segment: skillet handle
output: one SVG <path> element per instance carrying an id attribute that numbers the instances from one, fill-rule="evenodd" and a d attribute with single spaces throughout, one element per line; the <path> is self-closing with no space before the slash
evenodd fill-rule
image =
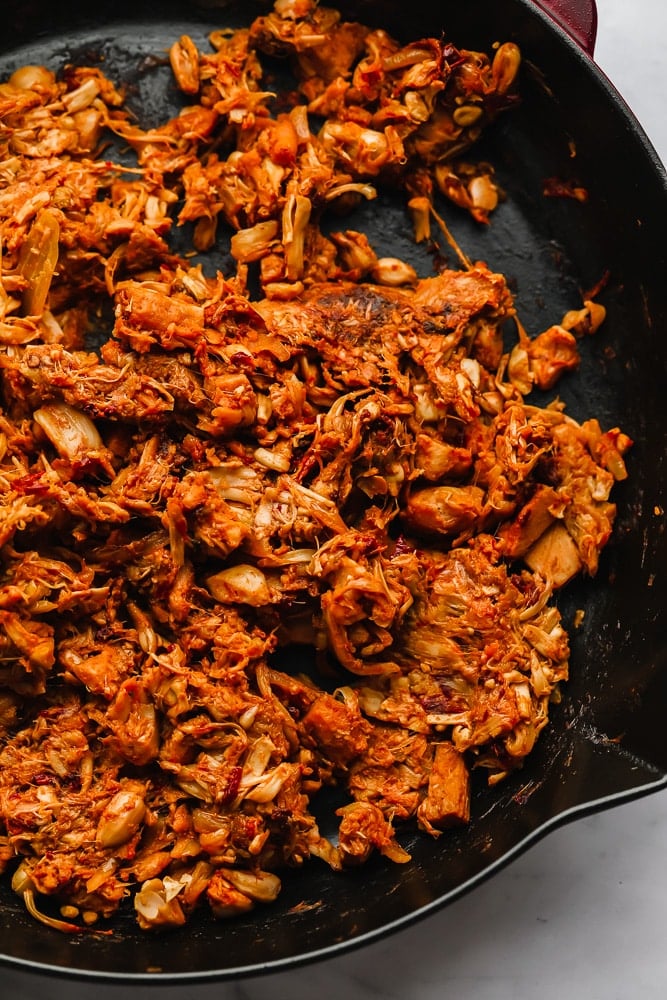
<path id="1" fill-rule="evenodd" d="M 570 35 L 573 39 L 589 56 L 593 56 L 597 30 L 597 15 L 596 0 L 533 0 L 540 7 Z"/>

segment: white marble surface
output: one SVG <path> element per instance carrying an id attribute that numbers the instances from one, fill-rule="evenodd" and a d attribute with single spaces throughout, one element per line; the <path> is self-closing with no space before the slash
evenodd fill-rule
<path id="1" fill-rule="evenodd" d="M 461 1000 L 559 1000 L 569 996 L 576 1000 L 663 1000 L 667 992 L 667 794 L 662 792 L 575 822 L 552 833 L 491 880 L 437 914 L 381 942 L 332 960 L 283 973 L 217 985 L 162 987 L 151 994 L 163 1000 L 285 1000 L 333 1000 L 343 995 L 349 1000 L 429 1000 L 455 996 Z M 667 163 L 667 71 L 664 60 L 664 40 L 667 36 L 667 3 L 663 0 L 598 0 L 599 26 L 596 60 L 636 114 L 660 155 Z M 91 984 L 35 977 L 17 969 L 0 970 L 0 997 L 15 1000 L 129 1000 L 150 991 L 116 985 Z"/>
<path id="2" fill-rule="evenodd" d="M 663 161 L 667 165 L 667 116 L 665 112 L 665 100 L 667 96 L 667 71 L 662 44 L 667 28 L 667 4 L 662 0 L 634 0 L 633 4 L 624 0 L 598 0 L 599 27 L 595 53 L 596 62 L 614 84 L 644 128 Z"/>

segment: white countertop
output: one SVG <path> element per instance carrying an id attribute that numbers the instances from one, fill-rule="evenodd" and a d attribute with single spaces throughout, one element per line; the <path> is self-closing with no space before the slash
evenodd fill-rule
<path id="1" fill-rule="evenodd" d="M 160 988 L 154 995 L 162 1000 L 331 1000 L 345 995 L 346 1000 L 430 1000 L 455 997 L 459 1000 L 563 1000 L 664 1000 L 667 992 L 667 795 L 664 791 L 572 823 L 552 833 L 486 883 L 433 916 L 378 943 L 331 960 L 287 972 L 232 983 Z M 596 60 L 637 116 L 661 156 L 667 163 L 667 70 L 663 51 L 667 32 L 667 3 L 663 0 L 598 0 L 599 22 Z M 10 1000 L 128 1000 L 149 991 L 131 987 L 49 979 L 2 968 L 0 994 Z"/>

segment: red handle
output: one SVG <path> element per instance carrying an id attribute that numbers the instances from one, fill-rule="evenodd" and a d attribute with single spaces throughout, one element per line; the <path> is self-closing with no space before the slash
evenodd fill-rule
<path id="1" fill-rule="evenodd" d="M 597 31 L 597 10 L 595 0 L 534 0 L 537 4 L 548 14 L 592 57 L 594 50 Z"/>

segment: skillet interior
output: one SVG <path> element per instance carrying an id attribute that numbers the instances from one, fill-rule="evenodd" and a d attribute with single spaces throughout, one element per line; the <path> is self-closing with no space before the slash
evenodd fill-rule
<path id="1" fill-rule="evenodd" d="M 667 384 L 667 298 L 662 226 L 667 211 L 667 179 L 634 119 L 590 61 L 527 0 L 485 0 L 450 6 L 419 0 L 408 6 L 395 0 L 339 5 L 347 14 L 382 26 L 405 39 L 445 31 L 456 44 L 488 49 L 495 40 L 517 39 L 524 53 L 522 106 L 496 124 L 474 156 L 491 160 L 509 197 L 483 230 L 452 209 L 444 208 L 450 226 L 469 256 L 483 260 L 512 279 L 523 323 L 532 334 L 544 329 L 608 274 L 601 300 L 609 311 L 601 333 L 585 342 L 582 369 L 558 386 L 573 417 L 597 416 L 605 428 L 618 425 L 636 441 L 629 457 L 630 481 L 615 489 L 619 512 L 614 540 L 603 555 L 597 579 L 578 583 L 560 599 L 566 625 L 571 625 L 576 608 L 587 608 L 583 626 L 572 634 L 571 681 L 526 767 L 495 792 L 475 784 L 470 828 L 434 840 L 415 835 L 404 840 L 414 859 L 407 867 L 374 860 L 357 872 L 335 875 L 317 861 L 287 879 L 278 903 L 228 924 L 194 920 L 185 930 L 154 937 L 137 931 L 131 912 L 120 917 L 113 936 L 64 937 L 33 922 L 4 885 L 0 891 L 0 939 L 4 960 L 74 975 L 133 980 L 199 980 L 275 969 L 363 943 L 458 896 L 561 820 L 664 786 L 667 750 L 660 709 L 667 694 L 667 637 L 665 630 L 667 544 L 664 529 L 667 419 L 662 394 Z M 106 72 L 131 84 L 133 106 L 143 122 L 173 112 L 178 104 L 173 89 L 164 104 L 168 72 L 149 59 L 185 31 L 202 43 L 209 28 L 246 23 L 258 10 L 247 5 L 197 8 L 185 3 L 96 3 L 94 21 L 48 11 L 49 3 L 11 1 L 5 15 L 0 78 L 26 62 L 104 61 Z M 412 245 L 403 204 L 384 197 L 348 222 L 367 231 L 377 251 L 410 259 L 422 275 L 431 272 L 432 260 Z M 575 180 L 590 191 L 587 203 L 542 197 L 542 181 L 549 176 Z M 225 247 L 208 265 L 226 267 Z"/>

